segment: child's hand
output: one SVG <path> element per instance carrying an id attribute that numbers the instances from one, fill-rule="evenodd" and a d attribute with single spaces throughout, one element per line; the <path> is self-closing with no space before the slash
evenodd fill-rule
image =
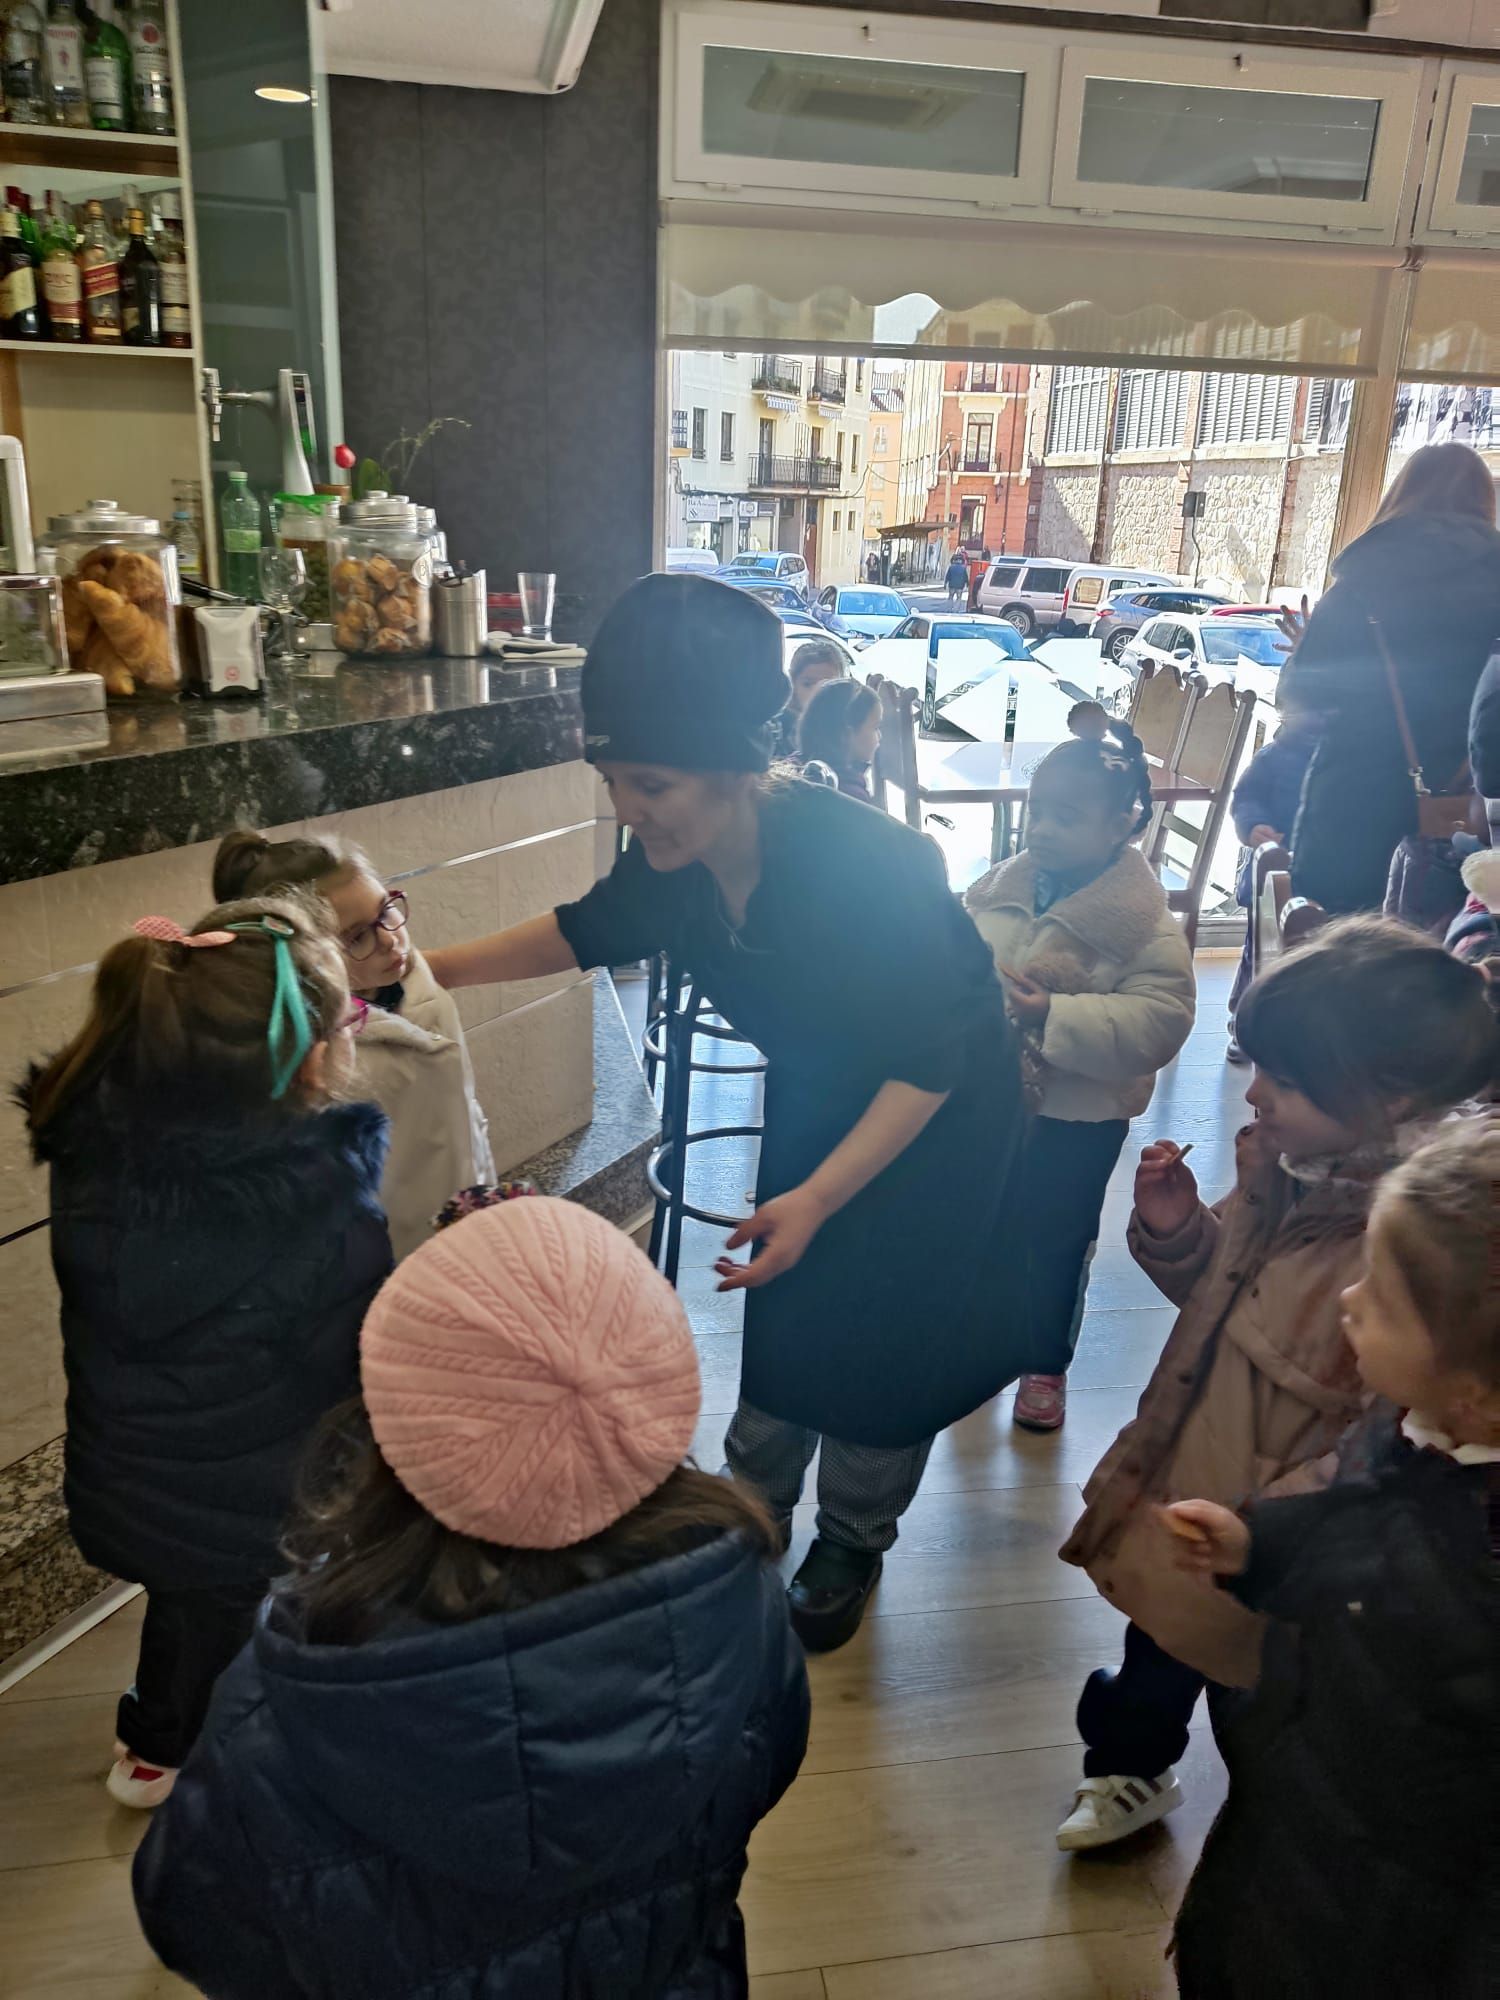
<path id="1" fill-rule="evenodd" d="M 726 1249 L 733 1250 L 757 1242 L 762 1248 L 748 1263 L 738 1263 L 727 1255 L 717 1260 L 714 1269 L 721 1281 L 717 1289 L 722 1292 L 762 1286 L 797 1264 L 829 1213 L 821 1201 L 804 1187 L 797 1187 L 760 1205 L 728 1238 Z"/>
<path id="2" fill-rule="evenodd" d="M 1013 968 L 1000 965 L 999 969 L 1005 983 L 1008 1007 L 1013 1017 L 1026 1027 L 1040 1026 L 1046 1022 L 1050 1008 L 1052 995 L 1048 990 Z"/>
<path id="3" fill-rule="evenodd" d="M 1210 1501 L 1195 1499 L 1168 1504 L 1156 1511 L 1175 1541 L 1177 1567 L 1202 1576 L 1234 1576 L 1244 1571 L 1251 1547 L 1251 1531 L 1245 1522 L 1229 1509 Z"/>
<path id="4" fill-rule="evenodd" d="M 1191 1171 L 1183 1163 L 1186 1150 L 1169 1141 L 1157 1141 L 1143 1149 L 1134 1184 L 1134 1203 L 1138 1219 L 1149 1235 L 1169 1237 L 1189 1224 L 1199 1205 L 1199 1188 Z"/>
<path id="5" fill-rule="evenodd" d="M 1248 845 L 1252 849 L 1268 844 L 1282 844 L 1286 838 L 1283 833 L 1264 823 L 1259 823 L 1251 829 Z"/>

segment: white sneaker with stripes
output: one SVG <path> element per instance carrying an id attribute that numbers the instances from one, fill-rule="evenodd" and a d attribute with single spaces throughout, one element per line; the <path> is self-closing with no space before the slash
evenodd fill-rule
<path id="1" fill-rule="evenodd" d="M 1084 1851 L 1115 1843 L 1162 1819 L 1183 1803 L 1183 1795 L 1174 1770 L 1170 1768 L 1153 1778 L 1106 1776 L 1086 1778 L 1077 1791 L 1074 1808 L 1058 1829 L 1057 1846 L 1064 1852 Z"/>

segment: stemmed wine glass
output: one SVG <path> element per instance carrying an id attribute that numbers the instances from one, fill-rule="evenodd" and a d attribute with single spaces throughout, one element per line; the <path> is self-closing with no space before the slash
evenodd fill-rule
<path id="1" fill-rule="evenodd" d="M 309 586 L 303 552 L 297 548 L 269 547 L 261 550 L 259 558 L 259 576 L 262 600 L 278 617 L 277 637 L 269 658 L 275 664 L 285 665 L 295 658 L 293 634 L 297 610 Z"/>

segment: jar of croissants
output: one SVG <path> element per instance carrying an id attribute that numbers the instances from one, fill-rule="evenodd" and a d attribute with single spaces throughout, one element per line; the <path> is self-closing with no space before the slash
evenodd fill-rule
<path id="1" fill-rule="evenodd" d="M 176 696 L 181 680 L 174 611 L 181 597 L 175 548 L 154 518 L 124 513 L 114 500 L 95 500 L 75 515 L 53 517 L 43 544 L 50 551 L 49 566 L 62 580 L 64 618 L 71 668 L 101 675 L 110 698 Z"/>
<path id="2" fill-rule="evenodd" d="M 430 540 L 421 531 L 416 507 L 404 496 L 373 492 L 343 508 L 339 528 L 329 536 L 328 549 L 331 613 L 335 645 L 348 656 L 396 662 L 431 651 L 430 593 L 432 566 Z"/>

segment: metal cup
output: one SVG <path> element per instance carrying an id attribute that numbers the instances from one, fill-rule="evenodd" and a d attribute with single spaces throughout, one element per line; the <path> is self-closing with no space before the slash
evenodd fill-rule
<path id="1" fill-rule="evenodd" d="M 434 639 L 437 652 L 446 657 L 476 657 L 485 653 L 488 628 L 486 573 L 481 570 L 468 575 L 450 575 L 435 579 L 432 588 Z"/>

